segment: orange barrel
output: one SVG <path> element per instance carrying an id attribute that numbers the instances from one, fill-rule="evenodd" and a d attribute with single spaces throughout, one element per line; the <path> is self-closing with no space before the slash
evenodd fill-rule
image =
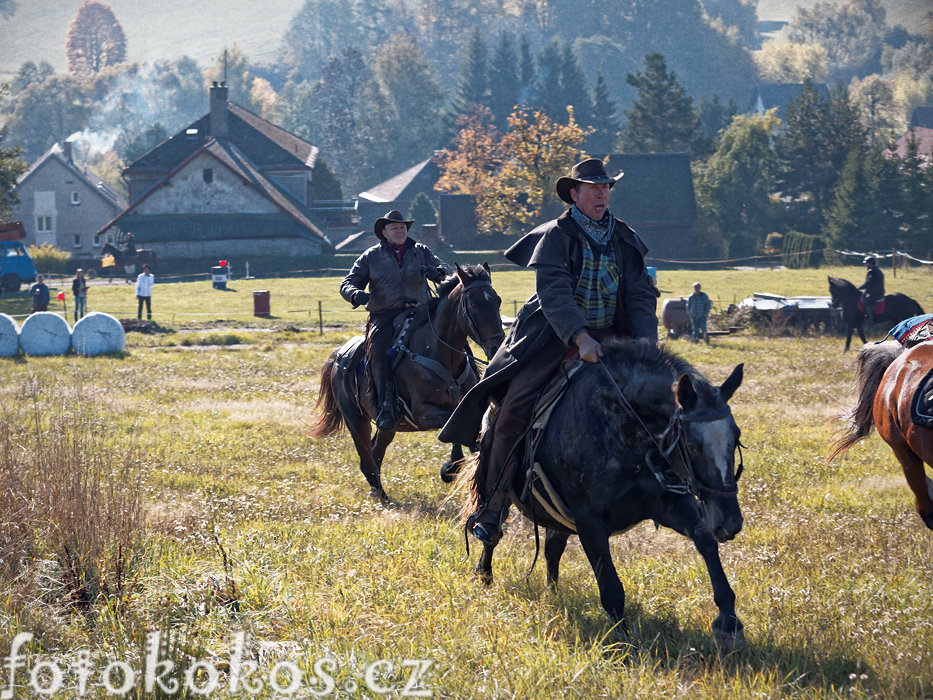
<path id="1" fill-rule="evenodd" d="M 254 316 L 270 316 L 270 292 L 267 290 L 253 291 L 254 311 Z"/>

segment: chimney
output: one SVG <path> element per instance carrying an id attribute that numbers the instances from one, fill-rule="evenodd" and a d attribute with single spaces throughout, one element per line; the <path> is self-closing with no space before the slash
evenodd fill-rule
<path id="1" fill-rule="evenodd" d="M 214 138 L 226 138 L 228 135 L 228 114 L 227 110 L 228 100 L 228 89 L 225 82 L 218 84 L 215 80 L 210 89 L 210 115 L 209 120 L 210 136 Z"/>
<path id="2" fill-rule="evenodd" d="M 66 141 L 61 144 L 63 154 L 65 158 L 69 163 L 73 162 L 72 144 L 70 141 Z"/>

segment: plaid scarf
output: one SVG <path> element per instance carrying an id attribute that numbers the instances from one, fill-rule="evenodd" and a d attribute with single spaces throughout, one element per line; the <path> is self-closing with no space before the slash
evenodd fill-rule
<path id="1" fill-rule="evenodd" d="M 583 261 L 580 278 L 574 293 L 574 298 L 584 312 L 589 330 L 596 330 L 611 327 L 615 321 L 618 291 L 620 282 L 620 269 L 616 263 L 614 246 L 610 244 L 602 254 L 595 250 L 587 236 L 582 236 L 583 248 Z"/>

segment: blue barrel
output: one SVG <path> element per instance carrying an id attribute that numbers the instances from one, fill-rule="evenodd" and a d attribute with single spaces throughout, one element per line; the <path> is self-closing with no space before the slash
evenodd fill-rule
<path id="1" fill-rule="evenodd" d="M 657 284 L 657 271 L 656 267 L 648 266 L 647 269 L 648 274 L 653 278 L 656 284 Z"/>

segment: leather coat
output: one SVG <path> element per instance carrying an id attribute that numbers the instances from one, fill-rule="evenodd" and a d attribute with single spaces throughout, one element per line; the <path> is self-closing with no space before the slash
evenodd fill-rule
<path id="1" fill-rule="evenodd" d="M 535 357 L 555 334 L 570 348 L 571 337 L 586 326 L 584 313 L 572 296 L 582 273 L 583 257 L 582 232 L 567 210 L 561 217 L 540 226 L 524 236 L 506 252 L 506 257 L 517 265 L 534 268 L 536 292 L 521 309 L 505 341 L 491 360 L 482 380 L 466 394 L 438 436 L 441 441 L 473 444 L 490 398 L 501 399 L 512 376 L 531 358 Z M 616 219 L 612 242 L 615 247 L 615 258 L 621 265 L 614 332 L 616 336 L 640 338 L 656 343 L 658 323 L 656 312 L 658 294 L 645 265 L 647 247 L 638 235 L 621 220 Z"/>
<path id="2" fill-rule="evenodd" d="M 353 297 L 368 285 L 370 298 L 364 307 L 371 313 L 403 309 L 407 304 L 416 303 L 422 304 L 428 302 L 429 294 L 421 266 L 449 268 L 426 246 L 409 238 L 405 242 L 401 265 L 384 240 L 368 249 L 356 260 L 340 287 L 341 296 L 355 307 L 360 305 Z"/>

